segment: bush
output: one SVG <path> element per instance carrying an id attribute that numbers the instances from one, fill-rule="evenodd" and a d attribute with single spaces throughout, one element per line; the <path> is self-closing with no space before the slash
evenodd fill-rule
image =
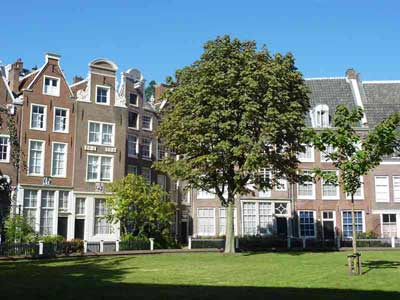
<path id="1" fill-rule="evenodd" d="M 357 233 L 357 239 L 375 239 L 379 237 L 374 231 L 370 230 L 370 231 L 363 233 L 365 232 L 359 233 Z"/>
<path id="2" fill-rule="evenodd" d="M 48 236 L 41 236 L 40 239 L 42 241 L 45 243 L 51 243 L 51 244 L 63 242 L 65 240 L 63 236 L 57 235 L 50 235 Z"/>
<path id="3" fill-rule="evenodd" d="M 37 235 L 32 227 L 29 223 L 27 219 L 22 215 L 13 215 L 9 214 L 5 222 L 5 233 L 7 242 L 27 243 L 36 242 L 37 240 Z"/>

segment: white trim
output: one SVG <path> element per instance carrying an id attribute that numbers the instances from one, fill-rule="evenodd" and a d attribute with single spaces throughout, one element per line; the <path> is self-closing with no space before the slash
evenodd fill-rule
<path id="1" fill-rule="evenodd" d="M 139 137 L 137 135 L 131 134 L 128 133 L 127 136 L 127 153 L 128 157 L 135 158 L 137 158 L 139 153 Z M 137 137 L 136 138 L 136 150 L 135 148 L 136 154 L 134 155 L 130 154 L 129 151 L 129 136 Z"/>
<path id="2" fill-rule="evenodd" d="M 360 176 L 361 188 L 360 186 L 361 194 L 360 196 L 354 195 L 354 200 L 364 200 L 364 176 Z M 351 196 L 350 195 L 346 195 L 346 199 L 349 200 L 351 200 Z"/>
<path id="3" fill-rule="evenodd" d="M 383 161 L 385 162 L 381 162 L 380 165 L 400 165 L 400 161 Z"/>
<path id="4" fill-rule="evenodd" d="M 305 78 L 306 82 L 308 80 L 327 80 L 342 79 L 346 79 L 346 77 L 317 77 L 313 78 Z"/>
<path id="5" fill-rule="evenodd" d="M 374 209 L 370 212 L 373 214 L 400 214 L 400 209 Z"/>
<path id="6" fill-rule="evenodd" d="M 362 232 L 365 233 L 366 231 L 365 213 L 365 212 L 366 211 L 362 210 L 357 209 L 356 211 L 355 209 L 355 213 L 357 212 L 361 212 L 362 214 L 362 227 L 363 225 Z M 350 212 L 351 214 L 352 210 L 350 209 L 343 209 L 345 210 L 341 210 L 341 231 L 343 238 L 345 238 L 343 233 L 344 233 L 343 227 L 344 228 L 343 216 L 343 212 Z"/>
<path id="7" fill-rule="evenodd" d="M 151 138 L 147 137 L 141 137 L 142 145 L 141 158 L 145 160 L 150 160 L 151 162 L 152 158 L 153 142 L 153 140 Z M 143 155 L 143 147 L 144 143 L 143 142 L 144 140 L 148 140 L 150 141 L 149 156 L 150 157 L 144 156 Z"/>
<path id="8" fill-rule="evenodd" d="M 314 181 L 306 181 L 312 183 L 312 194 L 311 196 L 305 195 L 299 195 L 299 187 L 301 183 L 297 183 L 297 199 L 302 200 L 315 200 L 316 198 L 316 185 Z M 312 171 L 308 169 L 304 169 L 303 172 L 307 171 L 310 172 Z"/>
<path id="9" fill-rule="evenodd" d="M 28 147 L 27 174 L 29 176 L 34 176 L 43 177 L 44 175 L 44 164 L 45 164 L 44 160 L 45 156 L 45 152 L 46 144 L 44 140 L 33 139 L 29 139 L 28 142 Z M 38 173 L 31 173 L 29 172 L 30 166 L 31 145 L 31 142 L 40 142 L 42 143 L 41 168 L 41 172 L 37 174 Z"/>
<path id="10" fill-rule="evenodd" d="M 321 216 L 322 234 L 323 236 L 324 228 L 324 221 L 333 221 L 334 229 L 333 227 L 334 233 L 334 235 L 335 239 L 337 235 L 336 232 L 337 225 L 336 222 L 336 211 L 334 210 L 323 210 L 320 212 Z M 332 218 L 324 218 L 323 215 L 324 212 L 332 212 L 333 216 Z M 324 238 L 325 240 L 325 237 Z"/>
<path id="11" fill-rule="evenodd" d="M 55 178 L 66 178 L 67 172 L 68 154 L 68 143 L 54 141 L 52 142 L 51 157 L 51 176 Z M 54 154 L 54 144 L 60 144 L 65 145 L 65 153 L 64 151 L 65 158 L 63 174 L 61 175 L 54 175 L 53 172 Z"/>
<path id="12" fill-rule="evenodd" d="M 324 181 L 325 180 L 321 179 L 321 196 L 322 200 L 340 200 L 340 188 L 338 183 L 336 186 L 336 192 L 337 190 L 336 196 L 324 196 L 323 193 L 323 189 Z M 323 172 L 335 172 L 337 177 L 338 180 L 339 178 L 339 171 L 337 170 L 323 170 Z"/>
<path id="13" fill-rule="evenodd" d="M 384 80 L 378 81 L 380 80 L 375 81 L 371 80 L 373 81 L 362 81 L 363 84 L 383 84 L 396 83 L 400 83 L 400 80 Z"/>
<path id="14" fill-rule="evenodd" d="M 314 210 L 298 210 L 299 213 L 298 218 L 298 229 L 299 237 L 310 238 L 316 238 L 317 234 L 317 229 L 316 225 L 317 225 L 316 215 L 316 211 Z M 314 235 L 310 236 L 303 236 L 301 233 L 301 228 L 300 213 L 302 212 L 311 212 L 313 213 L 314 227 Z"/>
<path id="15" fill-rule="evenodd" d="M 100 121 L 88 120 L 87 135 L 87 144 L 90 145 L 96 145 L 101 146 L 114 147 L 115 145 L 115 123 L 102 122 Z M 100 124 L 100 139 L 99 143 L 91 142 L 90 141 L 90 123 L 96 123 Z M 103 129 L 103 124 L 112 126 L 112 137 L 111 135 L 112 143 L 110 144 L 104 144 L 102 143 Z"/>
<path id="16" fill-rule="evenodd" d="M 3 137 L 8 139 L 7 145 L 6 158 L 5 160 L 1 160 L 0 158 L 0 163 L 9 163 L 10 161 L 11 149 L 10 136 L 6 134 L 0 134 L 0 137 Z"/>
<path id="17" fill-rule="evenodd" d="M 396 200 L 395 195 L 394 184 L 395 186 L 395 178 L 398 178 L 400 182 L 400 175 L 392 175 L 392 186 L 393 198 L 393 202 L 400 202 L 400 194 L 397 196 L 399 197 L 398 200 Z"/>
<path id="18" fill-rule="evenodd" d="M 196 230 L 197 236 L 216 236 L 216 208 L 212 207 L 198 207 L 196 211 Z M 201 232 L 199 230 L 199 210 L 202 209 L 213 210 L 213 216 L 214 230 L 212 234 Z"/>
<path id="19" fill-rule="evenodd" d="M 357 106 L 361 108 L 365 111 L 364 104 L 363 104 L 359 88 L 357 79 L 349 79 L 351 85 L 353 89 L 354 94 Z M 362 123 L 363 125 L 367 124 L 367 121 L 365 112 L 364 112 L 362 118 Z"/>
<path id="20" fill-rule="evenodd" d="M 86 79 L 83 79 L 68 86 L 73 87 L 75 86 L 83 83 L 88 80 L 88 78 L 84 78 Z"/>
<path id="21" fill-rule="evenodd" d="M 139 113 L 136 111 L 128 111 L 128 128 L 130 129 L 139 130 Z M 129 114 L 132 113 L 136 114 L 137 118 L 136 119 L 136 127 L 130 127 L 129 124 Z"/>
<path id="22" fill-rule="evenodd" d="M 60 96 L 60 91 L 61 79 L 57 77 L 46 75 L 44 75 L 43 78 L 43 83 L 42 92 L 44 95 L 58 97 Z M 45 86 L 46 86 L 45 82 L 47 78 L 49 79 L 56 80 L 57 82 L 57 90 L 55 94 L 47 93 L 45 90 Z"/>
<path id="23" fill-rule="evenodd" d="M 315 162 L 315 147 L 313 146 L 307 145 L 303 145 L 306 147 L 306 151 L 304 152 L 299 153 L 298 158 L 299 161 L 302 162 Z M 299 155 L 302 154 L 306 154 L 309 149 L 311 152 L 311 158 L 300 158 Z"/>
<path id="24" fill-rule="evenodd" d="M 32 103 L 30 105 L 30 112 L 29 129 L 31 130 L 46 131 L 47 129 L 47 105 Z M 32 128 L 32 120 L 33 110 L 33 106 L 35 106 L 44 107 L 43 128 Z"/>
<path id="25" fill-rule="evenodd" d="M 109 86 L 101 85 L 97 85 L 96 83 L 95 88 L 95 98 L 94 100 L 95 104 L 104 105 L 110 105 L 111 91 L 111 87 Z M 106 99 L 107 101 L 106 103 L 102 103 L 97 101 L 98 92 L 98 88 L 106 89 L 107 91 L 107 95 Z"/>
<path id="26" fill-rule="evenodd" d="M 86 177 L 86 182 L 102 182 L 106 183 L 113 182 L 114 161 L 114 156 L 112 155 L 99 154 L 95 154 L 89 153 L 91 154 L 87 154 L 86 169 L 86 174 L 85 179 Z M 88 160 L 89 156 L 100 157 L 98 168 L 98 177 L 95 179 L 88 179 Z M 101 157 L 107 157 L 111 158 L 111 165 L 110 176 L 110 180 L 108 181 L 101 180 Z"/>
<path id="27" fill-rule="evenodd" d="M 69 112 L 70 112 L 69 108 L 59 107 L 55 106 L 53 109 L 53 132 L 60 133 L 69 133 Z M 55 130 L 55 126 L 56 110 L 58 109 L 67 111 L 66 116 L 66 130 L 64 131 L 59 131 Z"/>
<path id="28" fill-rule="evenodd" d="M 378 203 L 386 203 L 390 202 L 390 185 L 389 176 L 387 175 L 375 175 L 374 178 L 374 189 L 375 195 L 374 193 L 375 198 L 375 202 Z M 382 178 L 382 179 L 384 178 L 386 182 L 386 188 L 387 198 L 378 200 L 377 195 L 377 182 L 376 182 L 378 177 Z"/>
<path id="29" fill-rule="evenodd" d="M 141 123 L 142 127 L 141 125 L 142 130 L 148 131 L 152 131 L 153 129 L 153 116 L 152 116 L 148 114 L 142 114 L 142 119 L 141 117 L 142 121 Z M 144 128 L 143 125 L 144 117 L 149 117 L 150 119 L 150 128 Z"/>

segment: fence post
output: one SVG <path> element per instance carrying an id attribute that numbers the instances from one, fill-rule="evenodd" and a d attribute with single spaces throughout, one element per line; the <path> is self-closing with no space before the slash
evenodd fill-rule
<path id="1" fill-rule="evenodd" d="M 120 241 L 118 240 L 116 240 L 116 245 L 115 249 L 117 249 L 114 251 L 119 252 L 120 250 L 120 243 L 119 245 Z"/>
<path id="2" fill-rule="evenodd" d="M 288 237 L 287 242 L 287 248 L 290 249 L 291 249 L 291 237 Z"/>
<path id="3" fill-rule="evenodd" d="M 154 249 L 154 238 L 149 238 L 150 242 L 150 250 L 153 251 Z"/>
<path id="4" fill-rule="evenodd" d="M 393 248 L 397 247 L 395 245 L 395 237 L 392 237 L 391 240 L 391 244 L 392 248 Z"/>
<path id="5" fill-rule="evenodd" d="M 192 236 L 188 236 L 188 248 L 189 250 L 192 249 Z"/>
<path id="6" fill-rule="evenodd" d="M 337 249 L 339 250 L 341 247 L 341 243 L 339 234 L 338 236 L 337 234 L 336 239 Z"/>
<path id="7" fill-rule="evenodd" d="M 239 237 L 236 237 L 235 240 L 235 248 L 238 249 L 239 249 Z"/>
<path id="8" fill-rule="evenodd" d="M 100 253 L 103 253 L 104 251 L 104 241 L 102 240 L 100 240 Z"/>
<path id="9" fill-rule="evenodd" d="M 304 237 L 302 237 L 302 243 L 303 249 L 306 249 L 306 238 Z"/>
<path id="10" fill-rule="evenodd" d="M 88 249 L 88 245 L 87 240 L 84 240 L 84 251 L 82 252 L 87 253 Z"/>
<path id="11" fill-rule="evenodd" d="M 44 245 L 43 241 L 39 241 L 39 255 L 43 255 Z"/>

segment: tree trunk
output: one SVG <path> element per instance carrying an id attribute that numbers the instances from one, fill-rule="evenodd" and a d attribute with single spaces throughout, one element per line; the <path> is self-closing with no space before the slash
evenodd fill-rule
<path id="1" fill-rule="evenodd" d="M 226 212 L 226 234 L 225 249 L 225 253 L 235 253 L 235 246 L 234 225 L 234 208 L 235 204 L 233 199 L 233 202 L 232 200 L 228 202 L 228 206 Z"/>
<path id="2" fill-rule="evenodd" d="M 355 254 L 357 253 L 356 236 L 355 217 L 355 211 L 354 198 L 354 194 L 351 194 L 352 208 L 352 242 L 353 254 Z"/>

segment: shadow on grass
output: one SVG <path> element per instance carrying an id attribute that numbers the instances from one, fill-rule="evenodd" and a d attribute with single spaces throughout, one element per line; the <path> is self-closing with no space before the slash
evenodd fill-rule
<path id="1" fill-rule="evenodd" d="M 400 268 L 400 261 L 396 261 L 380 260 L 374 260 L 372 261 L 367 261 L 362 263 L 363 268 L 367 268 L 367 270 L 362 273 L 365 274 L 375 269 L 395 269 Z"/>
<path id="2" fill-rule="evenodd" d="M 138 268 L 132 262 L 133 257 L 120 257 L 111 259 L 99 259 L 95 260 L 84 258 L 73 260 L 69 259 L 49 261 L 8 262 L 0 264 L 0 299 L 55 299 L 59 300 L 66 299 L 158 299 L 245 299 L 314 300 L 326 299 L 333 300 L 400 300 L 400 292 L 368 291 L 314 288 L 268 287 L 213 286 L 185 285 L 146 283 L 140 283 L 140 275 L 135 273 Z"/>
<path id="3" fill-rule="evenodd" d="M 301 249 L 297 250 L 285 250 L 276 249 L 272 250 L 266 250 L 252 251 L 248 251 L 244 250 L 238 253 L 243 253 L 244 256 L 250 256 L 254 255 L 270 253 L 279 254 L 283 254 L 295 256 L 300 256 L 304 254 L 317 253 L 326 253 L 339 252 L 336 250 L 305 250 Z"/>

